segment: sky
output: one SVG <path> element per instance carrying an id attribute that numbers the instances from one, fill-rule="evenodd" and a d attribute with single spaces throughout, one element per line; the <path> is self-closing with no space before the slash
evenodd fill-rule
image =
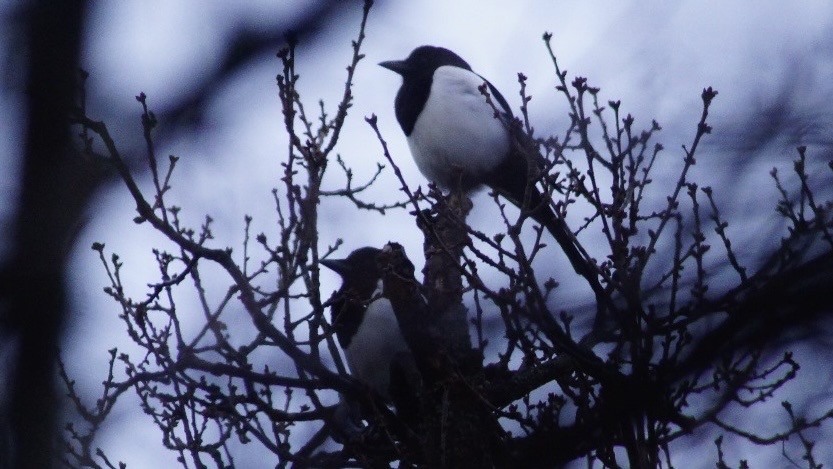
<path id="1" fill-rule="evenodd" d="M 601 88 L 604 99 L 619 99 L 642 127 L 655 118 L 664 128 L 659 137 L 669 159 L 681 159 L 681 145 L 690 143 L 701 111 L 700 92 L 709 85 L 720 91 L 712 109 L 713 134 L 705 142 L 694 174 L 708 177 L 714 187 L 724 187 L 726 213 L 743 213 L 758 204 L 763 194 L 774 202 L 777 193 L 767 176 L 772 165 L 788 170 L 797 143 L 809 145 L 810 151 L 829 152 L 833 80 L 833 8 L 824 0 L 807 1 L 788 7 L 777 1 L 685 1 L 551 2 L 524 0 L 514 2 L 421 0 L 404 2 L 378 2 L 370 16 L 362 61 L 356 74 L 355 101 L 338 150 L 360 181 L 370 176 L 383 155 L 364 117 L 377 114 L 382 133 L 410 185 L 426 184 L 411 160 L 392 108 L 400 78 L 376 65 L 379 61 L 404 58 L 415 47 L 426 43 L 448 47 L 464 57 L 478 73 L 489 79 L 517 109 L 517 72 L 528 75 L 532 118 L 540 132 L 561 130 L 567 121 L 565 103 L 553 88 L 553 68 L 540 36 L 550 31 L 561 67 Z M 134 97 L 144 91 L 151 107 L 161 114 L 219 65 L 218 55 L 238 28 L 265 31 L 283 30 L 316 2 L 121 1 L 91 3 L 83 49 L 83 66 L 90 74 L 91 114 L 106 121 L 125 148 L 138 148 L 140 109 Z M 215 219 L 215 246 L 239 246 L 243 235 L 243 213 L 254 216 L 253 232 L 268 231 L 272 218 L 271 189 L 276 185 L 286 146 L 275 79 L 281 65 L 272 53 L 253 60 L 212 95 L 199 131 L 171 139 L 158 152 L 181 157 L 172 195 L 187 221 L 197 225 L 207 213 Z M 101 291 L 107 279 L 90 244 L 98 240 L 124 259 L 126 281 L 138 297 L 155 271 L 151 248 L 161 241 L 148 227 L 133 224 L 133 205 L 123 185 L 106 188 L 94 200 L 71 262 L 72 313 L 64 353 L 84 388 L 95 390 L 102 377 L 82 373 L 106 363 L 106 350 L 124 341 L 115 306 Z M 360 15 L 360 1 L 320 25 L 318 34 L 298 46 L 299 88 L 310 108 L 322 98 L 330 113 L 335 112 Z M 357 211 L 342 201 L 328 200 L 321 207 L 321 247 L 343 238 L 342 254 L 364 245 L 380 246 L 391 239 L 402 243 L 419 269 L 421 240 L 406 212 L 381 215 Z M 131 468 L 159 465 L 157 452 L 144 450 L 159 446 L 156 430 L 125 408 L 113 417 L 101 444 Z M 0 129 L 0 155 L 8 169 L 0 178 L 3 193 L 14 194 L 15 153 L 21 130 L 14 119 Z M 779 227 L 774 211 L 759 210 L 729 231 L 743 242 L 770 243 L 759 236 Z M 394 179 L 388 172 L 367 197 L 384 201 L 402 200 Z M 495 228 L 485 207 L 488 197 L 480 193 L 470 219 L 476 228 Z M 13 117 L 21 94 L 7 88 L 0 95 L 0 107 Z M 338 287 L 336 276 L 324 274 L 323 296 Z M 324 186 L 337 189 L 344 179 L 332 170 Z M 0 218 L 9 218 L 11 194 L 0 201 Z M 736 459 L 752 456 L 754 449 L 739 449 L 730 455 Z M 585 291 L 571 299 L 580 304 Z M 139 181 L 149 189 L 147 176 Z"/>

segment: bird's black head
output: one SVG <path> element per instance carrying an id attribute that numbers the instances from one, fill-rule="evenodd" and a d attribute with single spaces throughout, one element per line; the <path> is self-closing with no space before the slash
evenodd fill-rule
<path id="1" fill-rule="evenodd" d="M 408 57 L 404 60 L 398 60 L 381 62 L 379 65 L 400 74 L 406 81 L 410 79 L 430 79 L 436 69 L 442 66 L 456 66 L 467 70 L 471 70 L 469 64 L 458 55 L 450 50 L 440 47 L 424 45 L 414 49 Z"/>
<path id="2" fill-rule="evenodd" d="M 321 264 L 329 268 L 337 273 L 342 277 L 343 283 L 343 290 L 345 287 L 354 289 L 358 293 L 363 293 L 369 290 L 367 294 L 369 299 L 370 293 L 374 290 L 381 275 L 376 262 L 376 259 L 381 250 L 373 247 L 364 247 L 355 250 L 344 259 L 326 259 L 321 261 Z"/>
<path id="3" fill-rule="evenodd" d="M 381 62 L 379 65 L 401 75 L 403 79 L 402 85 L 398 91 L 395 103 L 396 117 L 406 136 L 411 134 L 418 116 L 424 106 L 430 92 L 433 75 L 438 68 L 444 66 L 455 66 L 471 71 L 469 64 L 455 53 L 445 48 L 425 45 L 415 48 L 405 60 L 398 60 Z"/>

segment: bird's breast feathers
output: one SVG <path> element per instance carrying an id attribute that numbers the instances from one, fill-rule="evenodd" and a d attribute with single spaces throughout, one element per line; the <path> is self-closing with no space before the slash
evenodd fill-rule
<path id="1" fill-rule="evenodd" d="M 441 66 L 434 72 L 430 93 L 411 134 L 407 139 L 416 163 L 422 173 L 429 179 L 446 188 L 452 188 L 461 174 L 467 179 L 480 180 L 484 174 L 497 167 L 509 151 L 509 136 L 503 122 L 495 116 L 494 111 L 478 88 L 485 82 L 483 78 L 467 69 L 451 66 Z"/>
<path id="2" fill-rule="evenodd" d="M 389 370 L 391 361 L 397 353 L 407 351 L 408 347 L 402 335 L 390 301 L 386 298 L 380 296 L 369 304 L 359 327 L 345 351 L 345 355 L 352 374 L 358 379 L 374 389 L 383 396 L 388 396 Z"/>

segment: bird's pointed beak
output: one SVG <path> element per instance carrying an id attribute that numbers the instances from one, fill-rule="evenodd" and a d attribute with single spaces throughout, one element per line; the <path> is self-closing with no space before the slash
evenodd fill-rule
<path id="1" fill-rule="evenodd" d="M 409 69 L 409 67 L 406 61 L 400 60 L 393 60 L 391 61 L 384 61 L 377 64 L 382 67 L 390 70 L 401 75 L 405 74 Z"/>
<path id="2" fill-rule="evenodd" d="M 328 268 L 341 275 L 342 277 L 346 275 L 351 269 L 350 265 L 347 263 L 346 259 L 324 259 L 320 260 L 320 264 Z"/>

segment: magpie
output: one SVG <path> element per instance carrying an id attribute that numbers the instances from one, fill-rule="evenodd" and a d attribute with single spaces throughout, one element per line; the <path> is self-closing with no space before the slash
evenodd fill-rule
<path id="1" fill-rule="evenodd" d="M 519 132 L 512 132 L 513 115 L 505 98 L 489 81 L 473 71 L 468 63 L 457 54 L 445 48 L 425 45 L 418 47 L 404 60 L 383 61 L 379 65 L 402 76 L 402 84 L 395 98 L 395 116 L 406 136 L 410 150 L 419 169 L 426 178 L 447 190 L 461 189 L 468 193 L 484 185 L 489 187 L 518 207 L 530 210 L 530 215 L 550 232 L 562 248 L 576 271 L 588 279 L 597 295 L 602 293 L 596 275 L 589 267 L 566 223 L 552 211 L 548 201 L 534 185 L 528 183 L 528 160 L 512 140 L 516 138 L 527 138 Z M 484 83 L 496 103 L 497 115 L 480 90 Z"/>
<path id="2" fill-rule="evenodd" d="M 344 259 L 323 259 L 320 263 L 339 274 L 342 279 L 342 287 L 334 294 L 331 304 L 332 321 L 339 344 L 343 350 L 352 375 L 386 399 L 390 401 L 390 365 L 398 353 L 410 351 L 402 334 L 390 301 L 382 295 L 382 274 L 375 261 L 381 250 L 371 247 L 364 247 L 355 250 Z"/>

